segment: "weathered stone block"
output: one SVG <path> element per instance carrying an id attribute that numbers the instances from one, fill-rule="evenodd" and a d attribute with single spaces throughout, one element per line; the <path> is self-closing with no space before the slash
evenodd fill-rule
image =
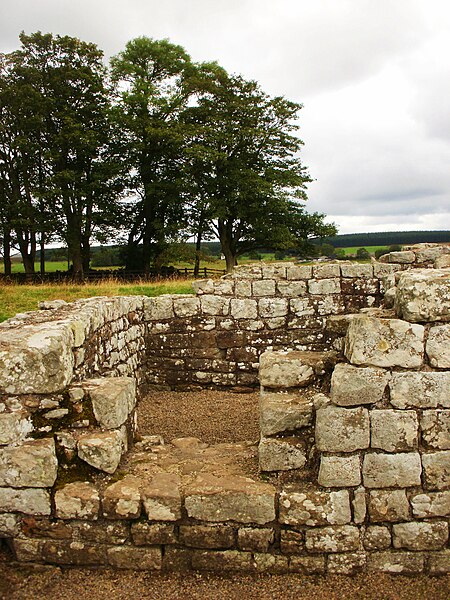
<path id="1" fill-rule="evenodd" d="M 54 439 L 39 439 L 25 442 L 19 446 L 12 446 L 0 448 L 0 486 L 9 486 L 17 488 L 40 488 L 51 487 L 55 482 L 57 475 L 58 462 L 56 456 Z"/>
<path id="2" fill-rule="evenodd" d="M 382 398 L 389 379 L 389 375 L 385 370 L 368 367 L 364 368 L 352 366 L 345 363 L 341 363 L 336 365 L 332 375 L 331 384 L 331 398 L 334 404 L 342 406 L 350 406 L 376 403 Z"/>
<path id="3" fill-rule="evenodd" d="M 151 483 L 143 488 L 141 492 L 145 510 L 148 519 L 158 521 L 175 521 L 181 517 L 181 504 L 180 479 L 178 475 L 167 473 L 158 473 L 153 476 Z"/>
<path id="4" fill-rule="evenodd" d="M 422 461 L 425 477 L 426 484 L 428 488 L 438 490 L 450 488 L 450 450 L 431 453 L 422 455 Z"/>
<path id="5" fill-rule="evenodd" d="M 107 429 L 116 429 L 126 422 L 128 415 L 134 408 L 136 401 L 136 382 L 134 378 L 128 377 L 108 377 L 88 380 L 82 383 L 83 388 L 90 396 L 95 417 L 100 426 Z"/>
<path id="6" fill-rule="evenodd" d="M 417 551 L 426 550 L 436 550 L 441 548 L 448 542 L 448 524 L 443 521 L 439 522 L 413 522 L 397 524 L 393 524 L 393 542 L 394 548 L 404 548 L 408 550 L 413 550 Z"/>
<path id="7" fill-rule="evenodd" d="M 368 526 L 365 531 L 363 541 L 364 548 L 367 550 L 383 550 L 389 548 L 391 544 L 391 535 L 389 529 L 386 527 L 373 525 L 375 526 Z"/>
<path id="8" fill-rule="evenodd" d="M 109 548 L 107 552 L 108 564 L 117 569 L 128 569 L 149 571 L 152 570 L 160 570 L 162 565 L 162 553 L 160 548 L 136 548 L 126 545 Z"/>
<path id="9" fill-rule="evenodd" d="M 352 575 L 364 571 L 366 566 L 366 554 L 363 552 L 355 552 L 353 553 L 335 554 L 331 554 L 328 559 L 327 572 L 331 574 Z"/>
<path id="10" fill-rule="evenodd" d="M 313 303 L 310 298 L 291 298 L 289 301 L 290 311 L 297 317 L 305 317 L 315 315 L 315 311 Z"/>
<path id="11" fill-rule="evenodd" d="M 197 548 L 226 549 L 234 546 L 235 531 L 232 527 L 225 525 L 181 525 L 179 530 L 180 542 L 187 546 Z"/>
<path id="12" fill-rule="evenodd" d="M 422 469 L 420 457 L 419 453 L 399 453 L 397 454 L 366 454 L 364 458 L 363 467 L 363 479 L 365 487 L 374 488 L 399 487 L 406 487 L 417 486 L 421 484 L 421 473 Z"/>
<path id="13" fill-rule="evenodd" d="M 387 552 L 377 552 L 369 554 L 367 558 L 368 559 L 367 566 L 369 571 L 376 572 L 382 572 L 396 574 L 414 575 L 423 571 L 424 569 L 424 557 L 422 554 L 407 552 Z"/>
<path id="14" fill-rule="evenodd" d="M 201 305 L 201 309 L 204 314 L 215 316 L 224 316 L 228 314 L 230 303 L 229 299 L 222 296 L 208 295 L 203 296 L 200 301 Z"/>
<path id="15" fill-rule="evenodd" d="M 346 457 L 334 456 L 325 456 L 321 456 L 318 478 L 318 482 L 321 486 L 328 487 L 346 487 L 359 485 L 361 481 L 361 469 L 359 456 L 354 455 Z"/>
<path id="16" fill-rule="evenodd" d="M 315 436 L 317 448 L 322 451 L 329 452 L 352 452 L 359 449 L 369 448 L 370 438 L 369 413 L 365 408 L 343 408 L 330 405 L 317 409 L 316 418 Z"/>
<path id="17" fill-rule="evenodd" d="M 50 495 L 46 490 L 40 489 L 22 489 L 0 488 L 0 511 L 5 512 L 18 512 L 33 515 L 49 515 L 51 512 L 51 506 Z"/>
<path id="18" fill-rule="evenodd" d="M 235 550 L 225 550 L 221 551 L 207 550 L 194 550 L 192 553 L 192 568 L 201 571 L 251 571 L 253 566 L 252 554 Z"/>
<path id="19" fill-rule="evenodd" d="M 173 296 L 167 295 L 161 295 L 161 296 L 149 298 L 148 297 L 144 298 L 144 316 L 146 321 L 158 321 L 170 319 L 174 317 L 173 304 Z"/>
<path id="20" fill-rule="evenodd" d="M 303 554 L 305 550 L 304 537 L 304 532 L 300 531 L 286 530 L 280 530 L 280 549 L 283 554 L 293 555 L 294 554 Z"/>
<path id="21" fill-rule="evenodd" d="M 30 539 L 16 539 L 18 538 L 12 540 L 12 546 L 15 557 L 17 561 L 22 562 L 40 562 L 42 559 L 42 541 L 38 540 Z"/>
<path id="22" fill-rule="evenodd" d="M 67 536 L 79 540 L 81 540 L 98 544 L 123 544 L 129 539 L 129 528 L 127 522 L 115 522 L 87 521 L 71 521 L 65 524 L 73 530 L 72 536 Z M 57 524 L 61 525 L 61 521 Z"/>
<path id="23" fill-rule="evenodd" d="M 325 262 L 323 263 L 318 263 L 313 266 L 313 277 L 319 279 L 336 278 L 340 277 L 341 273 L 340 268 L 340 264 L 334 263 Z"/>
<path id="24" fill-rule="evenodd" d="M 308 575 L 315 574 L 323 574 L 325 571 L 325 556 L 291 556 L 289 559 L 289 570 L 290 572 L 306 574 Z"/>
<path id="25" fill-rule="evenodd" d="M 381 367 L 390 367 L 397 366 L 409 368 L 417 368 L 422 364 L 424 347 L 424 326 L 412 324 L 396 319 L 382 319 L 363 315 L 359 315 L 352 319 L 347 331 L 345 343 L 345 355 L 350 362 L 357 365 L 371 365 Z"/>
<path id="26" fill-rule="evenodd" d="M 408 373 L 393 373 L 389 384 L 390 390 L 391 404 L 397 408 L 435 408 L 439 406 L 450 408 L 450 398 L 448 391 L 450 388 L 450 372 L 410 372 Z"/>
<path id="27" fill-rule="evenodd" d="M 237 319 L 257 319 L 258 315 L 257 306 L 257 301 L 252 299 L 248 299 L 232 298 L 230 302 L 230 310 L 231 316 Z"/>
<path id="28" fill-rule="evenodd" d="M 0 344 L 0 392 L 10 394 L 51 393 L 63 390 L 72 378 L 74 363 L 72 348 L 73 335 L 69 324 L 61 324 L 48 322 L 43 324 L 25 325 L 20 328 L 3 329 Z"/>
<path id="29" fill-rule="evenodd" d="M 439 575 L 446 574 L 450 573 L 450 550 L 442 550 L 435 553 L 430 553 L 428 559 L 428 568 L 431 575 Z"/>
<path id="30" fill-rule="evenodd" d="M 295 488 L 287 488 L 280 493 L 280 515 L 279 519 L 281 523 L 289 525 L 304 525 L 313 526 L 330 524 L 335 525 L 345 524 L 351 522 L 351 514 L 349 496 L 348 491 L 342 490 L 334 492 L 310 491 L 296 491 Z"/>
<path id="31" fill-rule="evenodd" d="M 275 393 L 263 393 L 260 398 L 260 428 L 262 436 L 271 435 L 287 431 L 291 431 L 308 426 L 312 423 L 313 406 L 311 400 L 299 394 Z"/>
<path id="32" fill-rule="evenodd" d="M 409 505 L 405 490 L 374 490 L 370 492 L 369 507 L 369 516 L 371 522 L 395 522 L 408 520 L 409 516 Z"/>
<path id="33" fill-rule="evenodd" d="M 433 327 L 430 328 L 426 344 L 426 353 L 430 361 L 431 366 L 438 368 L 450 368 L 450 324 L 446 324 Z"/>
<path id="34" fill-rule="evenodd" d="M 306 265 L 289 265 L 286 272 L 288 280 L 293 280 L 310 279 L 312 276 L 312 266 Z"/>
<path id="35" fill-rule="evenodd" d="M 265 524 L 275 519 L 275 488 L 269 484 L 257 482 L 241 476 L 229 476 L 218 478 L 211 475 L 199 476 L 186 490 L 185 505 L 188 516 L 201 520 L 214 522 L 235 521 L 239 523 L 250 523 Z"/>
<path id="36" fill-rule="evenodd" d="M 5 513 L 0 515 L 0 538 L 14 537 L 19 534 L 20 528 L 20 520 L 17 514 Z"/>
<path id="37" fill-rule="evenodd" d="M 414 516 L 419 518 L 440 517 L 450 516 L 450 491 L 444 491 L 440 492 L 431 492 L 418 494 L 411 497 L 411 504 Z"/>
<path id="38" fill-rule="evenodd" d="M 303 353 L 294 351 L 288 352 L 278 352 L 266 351 L 260 357 L 259 377 L 261 386 L 271 388 L 278 388 L 282 389 L 292 387 L 302 387 L 307 385 L 314 380 L 315 376 L 313 367 L 305 361 Z"/>
<path id="39" fill-rule="evenodd" d="M 262 438 L 259 444 L 258 450 L 259 456 L 259 465 L 261 471 L 282 471 L 302 468 L 306 463 L 307 459 L 304 445 L 300 439 L 295 437 L 290 436 L 281 438 Z"/>
<path id="40" fill-rule="evenodd" d="M 57 490 L 55 494 L 55 513 L 57 518 L 64 519 L 85 519 L 90 520 L 98 518 L 100 503 L 99 492 L 93 484 L 78 481 L 66 485 L 61 489 Z"/>
<path id="41" fill-rule="evenodd" d="M 406 410 L 374 410 L 370 412 L 371 428 L 371 447 L 381 449 L 390 452 L 396 452 L 409 450 L 417 448 L 418 442 L 418 423 L 416 411 Z"/>
<path id="42" fill-rule="evenodd" d="M 287 557 L 276 555 L 261 553 L 253 553 L 253 566 L 258 573 L 262 573 L 281 574 L 289 572 L 289 561 Z"/>
<path id="43" fill-rule="evenodd" d="M 341 263 L 340 268 L 342 277 L 347 278 L 372 278 L 374 269 L 372 264 L 367 264 L 351 263 L 347 264 L 345 263 Z"/>
<path id="44" fill-rule="evenodd" d="M 204 279 L 202 280 L 197 280 L 192 282 L 192 286 L 194 293 L 200 296 L 206 295 L 210 295 L 214 294 L 214 281 L 211 279 Z"/>
<path id="45" fill-rule="evenodd" d="M 331 279 L 308 280 L 308 290 L 311 295 L 325 295 L 338 294 L 341 292 L 340 279 L 335 278 Z"/>
<path id="46" fill-rule="evenodd" d="M 131 534 L 133 542 L 136 546 L 149 545 L 165 545 L 177 543 L 177 537 L 174 525 L 170 525 L 162 523 L 156 523 L 136 522 L 131 525 Z"/>
<path id="47" fill-rule="evenodd" d="M 361 486 L 355 490 L 353 494 L 352 506 L 353 510 L 353 521 L 358 524 L 363 523 L 366 517 L 367 510 L 366 497 L 366 491 L 364 487 Z"/>
<path id="48" fill-rule="evenodd" d="M 175 316 L 179 318 L 184 318 L 193 316 L 198 315 L 200 307 L 200 301 L 198 297 L 187 295 L 174 295 L 173 300 L 173 305 Z"/>
<path id="49" fill-rule="evenodd" d="M 238 529 L 238 546 L 240 550 L 260 553 L 264 553 L 268 552 L 269 547 L 274 541 L 274 530 L 269 528 L 259 528 L 259 529 L 247 527 L 242 527 Z"/>
<path id="50" fill-rule="evenodd" d="M 119 464 L 122 455 L 124 442 L 122 432 L 118 430 L 113 431 L 92 433 L 85 434 L 80 437 L 77 444 L 78 454 L 81 459 L 97 469 L 111 474 L 115 472 Z"/>
<path id="51" fill-rule="evenodd" d="M 420 424 L 422 433 L 422 437 L 425 443 L 432 448 L 437 449 L 450 449 L 450 410 L 426 410 L 421 414 Z"/>
<path id="52" fill-rule="evenodd" d="M 297 297 L 304 296 L 307 292 L 307 286 L 305 281 L 278 281 L 277 286 L 278 291 L 282 296 L 291 297 Z"/>
<path id="53" fill-rule="evenodd" d="M 420 322 L 450 321 L 450 272 L 446 269 L 415 269 L 401 274 L 398 278 L 395 305 L 397 314 L 402 318 L 413 323 Z"/>
<path id="54" fill-rule="evenodd" d="M 267 319 L 286 316 L 288 312 L 288 300 L 283 298 L 262 298 L 258 301 L 259 313 L 259 317 Z"/>
<path id="55" fill-rule="evenodd" d="M 306 547 L 308 551 L 316 553 L 322 553 L 320 552 L 330 553 L 347 552 L 357 550 L 360 543 L 360 533 L 357 527 L 349 525 L 341 525 L 341 526 L 318 528 L 306 531 Z"/>
<path id="56" fill-rule="evenodd" d="M 127 476 L 122 479 L 108 486 L 103 493 L 102 504 L 103 516 L 110 519 L 130 519 L 139 518 L 141 511 L 140 481 L 136 478 L 132 476 Z"/>
<path id="57" fill-rule="evenodd" d="M 107 560 L 106 545 L 90 544 L 79 541 L 59 541 L 53 540 L 43 542 L 41 551 L 43 560 L 52 564 L 67 565 L 90 566 L 99 566 L 107 564 Z"/>
<path id="58" fill-rule="evenodd" d="M 271 279 L 263 279 L 261 280 L 256 280 L 252 282 L 252 292 L 253 296 L 274 296 L 276 291 L 275 280 Z"/>
<path id="59" fill-rule="evenodd" d="M 6 413 L 0 413 L 0 445 L 6 445 L 16 443 L 22 441 L 33 430 L 33 426 L 29 418 L 27 418 L 27 413 L 23 411 L 18 412 Z"/>

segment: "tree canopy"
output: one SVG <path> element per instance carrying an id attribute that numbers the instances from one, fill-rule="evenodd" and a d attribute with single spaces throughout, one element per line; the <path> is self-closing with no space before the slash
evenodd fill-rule
<path id="1" fill-rule="evenodd" d="M 102 52 L 96 46 L 72 37 L 38 33 L 20 36 L 21 48 L 0 58 L 0 225 L 6 271 L 11 247 L 19 247 L 27 272 L 33 272 L 37 241 L 41 244 L 41 258 L 47 241 L 58 238 L 67 244 L 75 272 L 80 278 L 89 267 L 90 245 L 94 238 L 102 242 L 126 239 L 126 268 L 146 271 L 169 255 L 167 245 L 195 236 L 198 254 L 203 239 L 219 239 L 229 270 L 237 263 L 238 257 L 256 248 L 302 249 L 311 236 L 328 237 L 336 232 L 334 225 L 325 225 L 323 214 L 306 212 L 306 188 L 311 179 L 300 158 L 302 142 L 298 136 L 298 114 L 302 106 L 284 98 L 268 96 L 256 82 L 231 74 L 215 63 L 194 63 L 184 48 L 167 41 L 142 37 L 129 41 L 124 50 L 111 59 L 109 69 L 104 66 Z"/>

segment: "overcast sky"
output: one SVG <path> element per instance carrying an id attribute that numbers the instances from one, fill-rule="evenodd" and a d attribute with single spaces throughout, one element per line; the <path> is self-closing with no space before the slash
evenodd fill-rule
<path id="1" fill-rule="evenodd" d="M 195 61 L 216 60 L 229 71 L 259 81 L 263 89 L 272 95 L 283 95 L 304 105 L 300 113 L 301 137 L 304 141 L 303 160 L 315 181 L 309 185 L 308 209 L 326 213 L 338 226 L 340 233 L 421 229 L 450 229 L 450 1 L 444 0 L 0 0 L 0 51 L 7 52 L 18 48 L 18 33 L 40 31 L 71 35 L 98 44 L 108 58 L 123 49 L 128 40 L 143 34 L 156 39 L 167 38 L 185 48 Z"/>

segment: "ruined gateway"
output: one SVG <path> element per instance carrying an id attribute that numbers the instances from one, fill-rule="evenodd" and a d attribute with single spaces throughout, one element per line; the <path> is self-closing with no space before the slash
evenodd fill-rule
<path id="1" fill-rule="evenodd" d="M 245 265 L 219 280 L 195 281 L 193 296 L 91 298 L 71 303 L 44 303 L 41 311 L 19 315 L 0 325 L 0 537 L 7 539 L 18 561 L 155 570 L 241 570 L 258 572 L 351 573 L 368 570 L 412 574 L 423 571 L 438 574 L 450 572 L 449 524 L 450 500 L 450 247 L 422 245 L 383 257 L 383 262 L 369 264 L 323 263 L 312 266 L 290 263 Z M 219 450 L 188 437 L 167 445 L 157 434 L 137 439 L 136 418 L 141 395 L 151 387 L 186 389 L 233 387 L 243 390 L 261 385 L 259 447 L 237 444 Z M 250 477 L 238 464 L 253 452 L 259 456 L 260 476 Z"/>

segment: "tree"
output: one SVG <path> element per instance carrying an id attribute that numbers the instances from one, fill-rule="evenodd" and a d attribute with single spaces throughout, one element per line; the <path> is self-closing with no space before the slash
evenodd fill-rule
<path id="1" fill-rule="evenodd" d="M 366 248 L 362 247 L 358 249 L 356 254 L 356 258 L 363 260 L 366 260 L 370 258 L 370 254 L 367 250 Z"/>
<path id="2" fill-rule="evenodd" d="M 301 106 L 280 97 L 271 98 L 261 90 L 256 82 L 244 80 L 241 76 L 229 76 L 223 69 L 215 68 L 205 79 L 204 87 L 196 105 L 187 110 L 188 120 L 195 128 L 195 135 L 191 143 L 191 151 L 203 168 L 203 187 L 207 205 L 206 210 L 212 229 L 220 240 L 228 271 L 234 267 L 240 255 L 258 247 L 269 247 L 280 250 L 302 246 L 311 235 L 323 236 L 334 235 L 335 226 L 325 225 L 321 213 L 307 214 L 302 203 L 306 200 L 306 184 L 311 180 L 300 160 L 298 153 L 303 142 L 293 134 L 298 128 L 294 121 Z"/>
<path id="3" fill-rule="evenodd" d="M 111 60 L 111 72 L 116 94 L 114 114 L 121 135 L 117 145 L 117 152 L 128 163 L 130 178 L 129 190 L 137 201 L 131 203 L 131 221 L 128 237 L 127 268 L 141 268 L 146 272 L 164 249 L 167 242 L 176 240 L 185 222 L 182 200 L 183 152 L 186 130 L 179 117 L 193 92 L 196 70 L 189 56 L 182 47 L 172 44 L 167 40 L 156 41 L 146 37 L 139 37 L 127 43 L 125 50 Z M 140 254 L 139 245 L 143 248 Z"/>

